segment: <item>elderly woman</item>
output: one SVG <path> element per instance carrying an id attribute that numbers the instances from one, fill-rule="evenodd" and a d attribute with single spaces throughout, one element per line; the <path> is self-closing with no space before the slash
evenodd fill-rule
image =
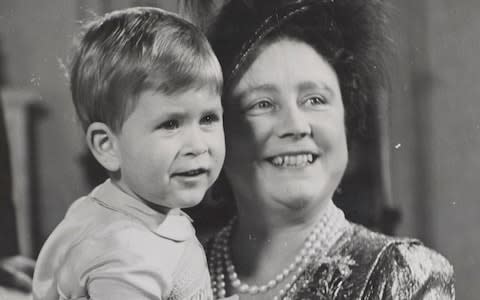
<path id="1" fill-rule="evenodd" d="M 236 216 L 209 241 L 207 248 L 212 281 L 218 298 L 238 293 L 241 299 L 454 299 L 453 268 L 443 257 L 414 240 L 389 237 L 368 230 L 346 220 L 342 211 L 333 204 L 332 197 L 343 176 L 348 161 L 347 134 L 354 134 L 361 125 L 365 110 L 382 84 L 379 46 L 382 39 L 383 6 L 380 0 L 316 0 L 264 1 L 230 0 L 221 10 L 209 30 L 212 44 L 223 68 L 225 83 L 223 99 L 227 153 L 224 168 L 228 189 L 222 196 L 235 200 Z"/>

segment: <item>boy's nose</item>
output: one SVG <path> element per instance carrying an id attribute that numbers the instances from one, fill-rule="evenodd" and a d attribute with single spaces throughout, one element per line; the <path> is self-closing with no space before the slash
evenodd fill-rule
<path id="1" fill-rule="evenodd" d="M 207 144 L 199 131 L 200 130 L 194 130 L 192 129 L 189 134 L 184 138 L 186 138 L 185 145 L 185 152 L 184 150 L 185 155 L 189 155 L 196 156 L 200 155 L 208 151 L 208 147 Z"/>

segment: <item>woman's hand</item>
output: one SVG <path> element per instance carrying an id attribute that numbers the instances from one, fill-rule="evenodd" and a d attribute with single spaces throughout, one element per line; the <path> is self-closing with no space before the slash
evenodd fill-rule
<path id="1" fill-rule="evenodd" d="M 0 260 L 0 286 L 17 289 L 26 292 L 31 292 L 32 288 L 32 281 L 35 263 L 32 259 L 23 256 L 17 255 L 19 256 L 7 257 Z"/>

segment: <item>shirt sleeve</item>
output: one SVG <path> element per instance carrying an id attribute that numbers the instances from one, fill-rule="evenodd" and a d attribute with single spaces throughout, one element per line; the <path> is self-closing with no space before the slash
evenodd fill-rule
<path id="1" fill-rule="evenodd" d="M 73 282 L 79 282 L 80 291 L 75 291 L 76 286 L 71 286 L 69 282 L 60 282 L 60 289 L 69 293 L 66 297 L 84 294 L 88 299 L 97 300 L 123 299 L 154 300 L 167 298 L 172 289 L 172 275 L 178 261 L 177 256 L 182 253 L 173 245 L 152 243 L 151 234 L 132 229 L 122 231 L 119 235 L 104 240 L 92 239 L 81 242 L 69 256 L 69 261 L 77 261 L 69 268 L 63 268 L 63 272 L 72 272 L 74 276 L 57 276 L 61 278 L 73 278 Z"/>
<path id="2" fill-rule="evenodd" d="M 454 280 L 454 275 L 453 268 L 447 260 L 439 254 L 423 246 L 417 242 L 405 242 L 391 245 L 383 252 L 370 279 L 370 291 L 375 290 L 381 295 L 377 299 L 411 299 L 434 300 L 455 299 Z M 371 287 L 376 285 L 376 289 Z"/>
<path id="3" fill-rule="evenodd" d="M 130 253 L 111 253 L 106 255 L 97 263 L 93 267 L 88 273 L 84 273 L 84 279 L 86 290 L 91 300 L 122 299 L 154 300 L 167 298 L 165 294 L 168 289 L 169 275 L 161 273 L 161 269 L 155 270 L 152 264 L 147 264 L 143 258 L 136 257 Z"/>

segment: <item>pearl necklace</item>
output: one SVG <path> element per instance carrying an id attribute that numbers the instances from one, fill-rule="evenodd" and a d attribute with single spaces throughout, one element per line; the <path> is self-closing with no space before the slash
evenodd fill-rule
<path id="1" fill-rule="evenodd" d="M 253 295 L 266 292 L 275 288 L 281 283 L 291 276 L 291 278 L 279 292 L 279 295 L 274 297 L 274 300 L 282 299 L 291 288 L 310 262 L 316 258 L 327 254 L 328 249 L 332 246 L 343 230 L 343 225 L 346 221 L 342 211 L 330 203 L 327 207 L 321 219 L 314 227 L 306 239 L 300 251 L 296 256 L 293 262 L 276 275 L 273 279 L 261 285 L 248 285 L 240 280 L 236 271 L 230 254 L 231 250 L 228 245 L 231 235 L 232 228 L 236 218 L 234 218 L 222 229 L 217 233 L 213 240 L 212 246 L 208 254 L 209 268 L 212 274 L 211 278 L 213 291 L 217 298 L 224 298 L 226 295 L 226 290 L 225 275 L 227 275 L 232 288 L 239 293 L 247 293 Z"/>

